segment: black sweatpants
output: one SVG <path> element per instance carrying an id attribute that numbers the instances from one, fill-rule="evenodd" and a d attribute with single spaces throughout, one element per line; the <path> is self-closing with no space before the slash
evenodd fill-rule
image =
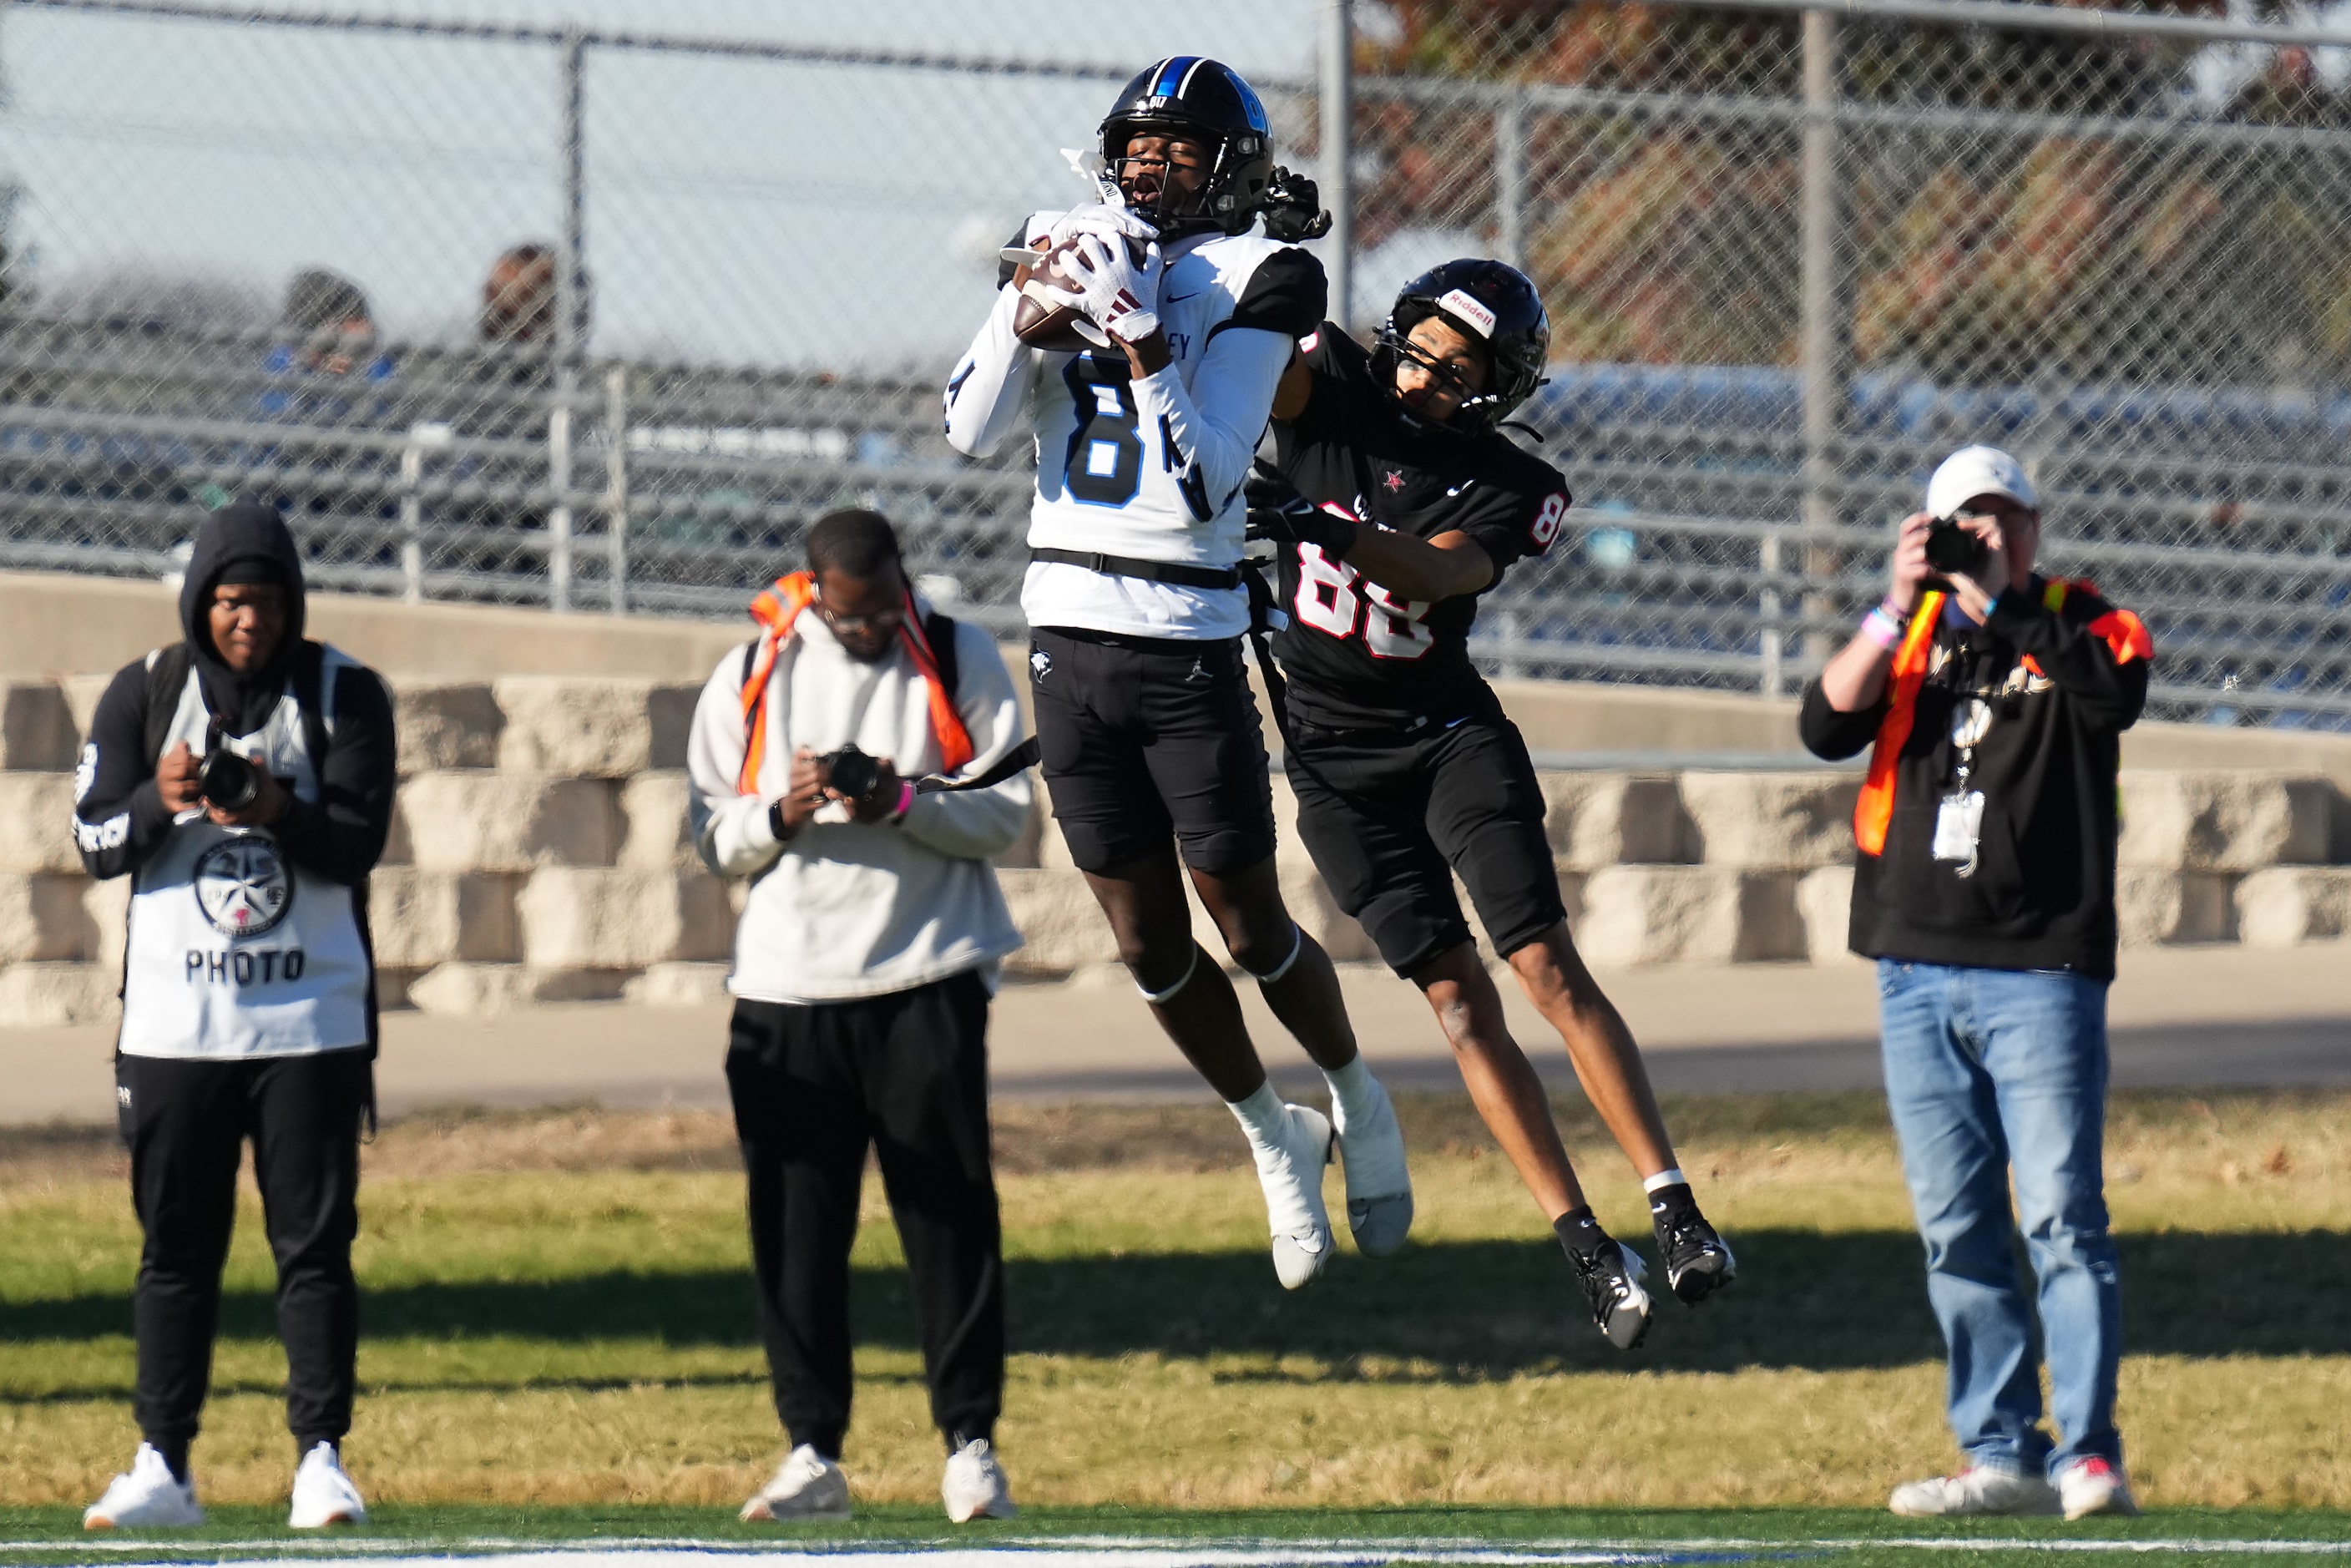
<path id="1" fill-rule="evenodd" d="M 849 1265 L 869 1144 L 875 1151 L 914 1288 L 934 1419 L 949 1440 L 990 1437 L 1001 1406 L 1005 1340 L 999 1219 L 990 1157 L 985 1037 L 989 994 L 977 975 L 967 973 L 899 993 L 837 1003 L 794 1006 L 739 999 L 733 1013 L 726 1071 L 747 1178 L 749 1223 L 760 1316 L 778 1415 L 794 1440 L 837 1458 L 850 1419 L 852 1391 Z"/>
<path id="2" fill-rule="evenodd" d="M 251 1137 L 267 1238 L 277 1270 L 277 1321 L 288 1359 L 287 1423 L 302 1452 L 322 1440 L 340 1443 L 350 1426 L 359 1305 L 350 1251 L 357 1228 L 360 1123 L 371 1098 L 372 1062 L 365 1049 L 348 1049 L 303 1056 L 219 1061 L 120 1056 L 116 1061 L 120 1125 L 131 1155 L 134 1207 L 145 1235 L 133 1308 L 138 1357 L 134 1412 L 145 1438 L 171 1457 L 182 1453 L 196 1433 L 208 1388 L 224 1265 L 232 1239 L 241 1145 Z"/>

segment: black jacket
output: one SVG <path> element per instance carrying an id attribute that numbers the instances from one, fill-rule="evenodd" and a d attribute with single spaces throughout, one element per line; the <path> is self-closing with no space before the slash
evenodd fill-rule
<path id="1" fill-rule="evenodd" d="M 1898 749 L 1887 735 L 1856 813 L 1857 854 L 1849 945 L 1862 956 L 2003 969 L 2064 968 L 2110 980 L 2116 940 L 2115 901 L 2119 738 L 2144 709 L 2153 646 L 2136 617 L 2104 601 L 2085 584 L 2055 584 L 2035 577 L 2029 588 L 2003 592 L 1980 628 L 1951 612 L 1940 617 Z M 1977 861 L 1970 869 L 1931 853 L 1941 801 L 1959 789 L 1954 726 L 1972 697 L 1984 702 L 1990 722 L 1974 751 L 1967 789 L 1984 794 Z M 1830 706 L 1816 678 L 1804 691 L 1799 727 L 1805 746 L 1820 758 L 1840 760 L 1873 746 L 1891 714 L 1898 719 L 1900 681 L 1889 676 L 1886 694 L 1869 709 L 1843 714 Z M 1882 851 L 1868 852 L 1871 819 L 1882 825 Z"/>
<path id="2" fill-rule="evenodd" d="M 200 531 L 181 593 L 181 622 L 208 709 L 230 737 L 250 734 L 264 726 L 292 676 L 298 690 L 314 690 L 320 646 L 302 639 L 307 603 L 298 550 L 282 519 L 272 508 L 242 502 L 213 513 Z M 390 694 L 371 671 L 345 667 L 334 685 L 331 742 L 319 770 L 320 798 L 316 803 L 295 800 L 270 831 L 287 856 L 317 873 L 349 886 L 360 883 L 381 856 L 389 831 L 396 780 L 393 715 Z M 99 880 L 127 874 L 150 857 L 172 827 L 155 779 L 157 761 L 148 747 L 149 666 L 143 658 L 119 670 L 96 710 L 77 775 L 76 837 L 88 873 Z M 210 640 L 206 614 L 215 582 L 235 562 L 259 558 L 276 562 L 289 594 L 289 617 L 280 653 L 266 670 L 239 677 L 221 661 Z"/>

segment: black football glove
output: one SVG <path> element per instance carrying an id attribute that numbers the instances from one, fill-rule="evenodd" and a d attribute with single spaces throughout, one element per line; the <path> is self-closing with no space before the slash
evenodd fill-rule
<path id="1" fill-rule="evenodd" d="M 1318 239 L 1328 234 L 1332 225 L 1332 215 L 1321 208 L 1318 187 L 1312 179 L 1277 166 L 1267 186 L 1262 212 L 1267 236 L 1287 244 Z"/>
<path id="2" fill-rule="evenodd" d="M 1283 481 L 1256 475 L 1249 481 L 1246 493 L 1248 506 L 1246 537 L 1252 539 L 1270 539 L 1287 544 L 1313 544 L 1332 559 L 1342 559 L 1357 540 L 1357 524 L 1351 520 L 1317 508 Z"/>

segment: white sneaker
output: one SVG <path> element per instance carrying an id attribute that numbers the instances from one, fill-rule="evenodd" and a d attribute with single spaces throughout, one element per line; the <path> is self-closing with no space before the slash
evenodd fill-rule
<path id="1" fill-rule="evenodd" d="M 336 1525 L 360 1525 L 366 1523 L 367 1512 L 360 1492 L 341 1465 L 336 1445 L 321 1440 L 303 1458 L 294 1479 L 288 1524 L 293 1529 L 315 1529 Z"/>
<path id="2" fill-rule="evenodd" d="M 791 1450 L 766 1486 L 747 1501 L 737 1515 L 741 1521 L 846 1522 L 852 1515 L 846 1475 L 838 1463 L 821 1457 L 810 1445 L 801 1444 Z"/>
<path id="3" fill-rule="evenodd" d="M 1282 1136 L 1275 1145 L 1252 1143 L 1252 1151 L 1269 1210 L 1274 1266 L 1282 1288 L 1295 1291 L 1312 1281 L 1335 1249 L 1322 1190 L 1322 1173 L 1332 1157 L 1335 1136 L 1328 1118 L 1311 1108 L 1285 1103 Z"/>
<path id="4" fill-rule="evenodd" d="M 948 1519 L 958 1525 L 981 1517 L 1009 1520 L 1019 1512 L 1010 1496 L 1008 1479 L 988 1439 L 976 1438 L 962 1445 L 946 1460 L 941 1490 Z"/>
<path id="5" fill-rule="evenodd" d="M 2133 1516 L 2140 1511 L 2121 1468 L 2100 1457 L 2094 1456 L 2074 1461 L 2061 1470 L 2055 1485 L 2064 1517 L 2072 1521 L 2097 1514 Z"/>
<path id="6" fill-rule="evenodd" d="M 2044 1479 L 1981 1467 L 1971 1467 L 1958 1473 L 1906 1483 L 1894 1490 L 1888 1506 L 1895 1515 L 1917 1518 L 1970 1516 L 2048 1516 L 2059 1512 L 2058 1494 Z"/>
<path id="7" fill-rule="evenodd" d="M 162 1454 L 152 1445 L 141 1442 L 130 1472 L 114 1478 L 100 1499 L 84 1512 L 85 1530 L 173 1528 L 201 1525 L 205 1518 L 196 1500 L 193 1479 L 175 1480 Z"/>
<path id="8" fill-rule="evenodd" d="M 1414 1202 L 1403 1137 L 1387 1092 L 1374 1081 L 1371 1085 L 1375 1101 L 1364 1116 L 1351 1118 L 1334 1095 L 1335 1132 L 1343 1166 L 1348 1221 L 1359 1251 L 1368 1258 L 1384 1258 L 1397 1252 L 1405 1243 L 1414 1218 Z"/>

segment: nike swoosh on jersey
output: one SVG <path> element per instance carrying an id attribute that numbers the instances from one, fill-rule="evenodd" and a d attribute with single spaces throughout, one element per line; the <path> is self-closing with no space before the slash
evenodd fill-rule
<path id="1" fill-rule="evenodd" d="M 1191 293 L 1181 295 L 1174 295 L 1164 297 L 1161 303 L 1165 304 L 1171 304 L 1189 299 L 1197 296 L 1200 291 L 1196 290 Z"/>
<path id="2" fill-rule="evenodd" d="M 1447 498 L 1456 497 L 1478 482 L 1474 479 L 1469 479 L 1447 489 L 1446 495 Z"/>

